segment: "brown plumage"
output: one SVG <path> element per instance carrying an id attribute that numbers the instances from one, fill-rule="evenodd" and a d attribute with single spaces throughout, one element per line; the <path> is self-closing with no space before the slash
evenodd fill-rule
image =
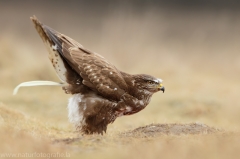
<path id="1" fill-rule="evenodd" d="M 34 16 L 30 18 L 33 22 L 37 31 L 48 49 L 50 61 L 51 61 L 60 79 L 69 85 L 63 87 L 66 93 L 74 94 L 69 101 L 68 107 L 69 113 L 69 119 L 82 133 L 89 134 L 106 132 L 107 126 L 108 124 L 113 122 L 118 117 L 124 115 L 128 115 L 136 113 L 145 108 L 149 104 L 152 94 L 160 90 L 164 92 L 164 87 L 162 87 L 162 80 L 145 74 L 131 75 L 118 70 L 115 66 L 110 63 L 103 57 L 96 53 L 90 51 L 86 49 L 80 44 L 74 40 L 58 32 L 43 24 Z"/>

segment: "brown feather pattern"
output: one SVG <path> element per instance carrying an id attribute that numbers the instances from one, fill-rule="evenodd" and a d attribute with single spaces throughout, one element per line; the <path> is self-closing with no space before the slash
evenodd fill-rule
<path id="1" fill-rule="evenodd" d="M 160 90 L 164 90 L 161 84 L 161 80 L 151 76 L 143 74 L 135 75 L 131 75 L 120 71 L 103 57 L 98 54 L 85 49 L 82 45 L 65 35 L 58 32 L 43 24 L 34 16 L 30 18 L 34 22 L 35 27 L 43 41 L 49 49 L 50 54 L 62 57 L 55 60 L 52 56 L 49 60 L 54 61 L 53 65 L 57 73 L 64 77 L 66 83 L 69 85 L 62 88 L 68 93 L 73 94 L 73 96 L 69 101 L 68 110 L 69 108 L 69 120 L 74 123 L 81 132 L 87 134 L 106 132 L 108 124 L 113 122 L 118 117 L 124 115 L 128 115 L 136 113 L 145 108 L 149 104 L 152 94 Z M 64 69 L 58 63 L 64 63 Z"/>

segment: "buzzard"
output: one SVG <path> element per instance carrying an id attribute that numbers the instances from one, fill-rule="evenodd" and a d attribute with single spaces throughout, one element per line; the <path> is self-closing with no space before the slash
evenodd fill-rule
<path id="1" fill-rule="evenodd" d="M 91 134 L 96 133 L 103 134 L 107 129 L 107 125 L 114 122 L 117 117 L 134 114 L 142 110 L 148 105 L 153 94 L 159 91 L 165 91 L 165 89 L 162 85 L 162 80 L 146 74 L 139 74 L 133 75 L 120 71 L 113 65 L 100 55 L 85 48 L 80 44 L 66 35 L 62 34 L 43 24 L 34 16 L 31 19 L 36 29 L 47 48 L 49 53 L 49 58 L 58 76 L 62 83 L 58 83 L 47 81 L 33 81 L 20 84 L 16 89 L 17 89 L 21 86 L 44 85 L 61 85 L 64 91 L 68 94 L 74 95 L 69 99 L 68 108 L 68 115 L 70 122 L 74 124 L 78 130 L 85 134 Z"/>

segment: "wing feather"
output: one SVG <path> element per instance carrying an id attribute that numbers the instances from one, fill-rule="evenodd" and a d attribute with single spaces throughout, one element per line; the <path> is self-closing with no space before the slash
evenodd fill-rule
<path id="1" fill-rule="evenodd" d="M 103 57 L 98 54 L 85 49 L 82 45 L 78 43 L 74 40 L 58 32 L 47 26 L 42 24 L 44 30 L 47 35 L 56 46 L 58 52 L 67 62 L 82 78 L 82 83 L 94 91 L 103 96 L 109 98 L 113 100 L 120 100 L 121 96 L 127 91 L 128 91 L 128 87 L 121 73 L 117 70 L 115 66 L 111 64 Z"/>
<path id="2" fill-rule="evenodd" d="M 119 72 L 114 66 L 110 64 L 102 57 L 95 53 L 86 54 L 80 49 L 75 49 L 68 53 L 70 53 L 72 58 L 78 66 L 81 75 L 84 80 L 92 83 L 92 87 L 89 88 L 95 89 L 103 96 L 116 100 L 120 100 L 121 97 L 128 89 L 127 85 L 121 74 Z"/>

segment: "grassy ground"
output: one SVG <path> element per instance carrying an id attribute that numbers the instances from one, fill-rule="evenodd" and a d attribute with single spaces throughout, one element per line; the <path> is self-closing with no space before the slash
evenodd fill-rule
<path id="1" fill-rule="evenodd" d="M 240 118 L 239 86 L 240 82 L 240 56 L 239 51 L 240 29 L 239 13 L 225 12 L 171 12 L 164 10 L 151 10 L 137 14 L 128 11 L 124 12 L 116 11 L 103 16 L 98 20 L 84 19 L 84 15 L 70 19 L 63 15 L 54 18 L 62 17 L 66 22 L 48 18 L 38 10 L 36 14 L 38 18 L 55 29 L 77 40 L 87 48 L 103 55 L 120 69 L 129 73 L 146 73 L 163 79 L 166 90 L 165 94 L 159 93 L 154 95 L 151 102 L 147 108 L 135 115 L 118 118 L 113 124 L 109 125 L 107 133 L 102 136 L 100 135 L 81 136 L 68 121 L 66 106 L 70 96 L 64 94 L 60 87 L 48 87 L 22 88 L 16 96 L 12 96 L 12 92 L 15 86 L 21 82 L 33 80 L 49 80 L 58 81 L 54 71 L 47 57 L 47 52 L 28 18 L 33 14 L 29 11 L 18 15 L 22 22 L 12 20 L 7 23 L 5 17 L 1 17 L 1 24 L 10 25 L 1 30 L 0 43 L 0 142 L 0 158 L 6 153 L 14 154 L 19 153 L 26 153 L 49 154 L 58 158 L 62 158 L 59 153 L 66 157 L 79 158 L 183 158 L 237 158 L 240 154 L 239 150 L 240 140 L 239 132 Z M 156 136 L 136 134 L 125 136 L 121 133 L 132 131 L 136 128 L 154 123 L 167 124 L 175 123 L 180 124 L 196 123 L 195 122 L 204 124 L 224 130 L 220 132 L 176 135 L 165 133 Z M 9 8 L 1 9 L 3 13 L 7 14 Z M 15 15 L 9 15 L 7 19 L 12 19 Z"/>

